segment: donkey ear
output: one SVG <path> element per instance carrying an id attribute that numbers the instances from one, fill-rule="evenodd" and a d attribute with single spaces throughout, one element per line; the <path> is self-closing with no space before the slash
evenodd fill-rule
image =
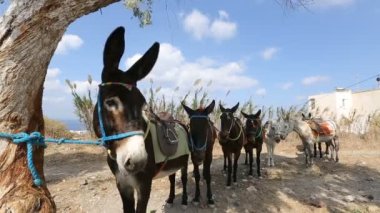
<path id="1" fill-rule="evenodd" d="M 246 118 L 250 117 L 249 116 L 249 115 L 245 113 L 242 111 L 241 110 L 241 114 Z"/>
<path id="2" fill-rule="evenodd" d="M 305 116 L 303 112 L 302 114 L 302 118 L 305 119 Z"/>
<path id="3" fill-rule="evenodd" d="M 215 100 L 214 100 L 205 108 L 204 112 L 205 110 L 205 113 L 210 114 L 213 110 L 215 106 Z"/>
<path id="4" fill-rule="evenodd" d="M 219 103 L 219 107 L 222 112 L 225 112 L 227 110 L 221 105 L 223 104 Z"/>
<path id="5" fill-rule="evenodd" d="M 110 34 L 105 44 L 105 47 L 103 53 L 103 61 L 104 67 L 102 73 L 102 82 L 110 81 L 113 78 L 119 78 L 122 73 L 119 69 L 119 64 L 124 51 L 124 46 L 125 44 L 124 39 L 124 35 L 125 29 L 122 27 L 118 27 Z"/>
<path id="6" fill-rule="evenodd" d="M 259 110 L 258 111 L 255 115 L 255 117 L 259 117 L 261 113 L 261 109 Z"/>
<path id="7" fill-rule="evenodd" d="M 235 113 L 239 106 L 239 101 L 232 109 L 231 107 L 231 112 L 234 113 Z"/>
<path id="8" fill-rule="evenodd" d="M 194 110 L 193 110 L 187 106 L 182 102 L 181 104 L 188 115 L 191 116 L 193 113 L 194 115 Z"/>
<path id="9" fill-rule="evenodd" d="M 106 42 L 103 54 L 103 59 L 104 67 L 108 69 L 104 70 L 118 70 L 119 63 L 124 52 L 125 45 L 124 36 L 125 31 L 124 27 L 118 27 L 110 34 Z"/>
<path id="10" fill-rule="evenodd" d="M 131 79 L 131 80 L 136 82 L 142 79 L 147 75 L 149 74 L 157 60 L 159 52 L 159 48 L 160 46 L 158 42 L 155 42 L 145 54 L 131 67 L 129 69 L 125 74 L 127 75 L 127 78 Z"/>
<path id="11" fill-rule="evenodd" d="M 312 115 L 309 111 L 309 117 L 311 120 Z"/>

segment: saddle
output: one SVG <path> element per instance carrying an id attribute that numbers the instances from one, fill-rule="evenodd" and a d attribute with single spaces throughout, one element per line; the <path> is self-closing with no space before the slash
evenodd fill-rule
<path id="1" fill-rule="evenodd" d="M 167 157 L 173 156 L 176 153 L 178 146 L 179 139 L 175 129 L 176 123 L 175 119 L 174 118 L 170 113 L 166 112 L 160 112 L 157 114 L 154 113 L 152 109 L 150 109 L 150 114 L 149 119 L 156 127 L 157 138 L 157 142 L 162 153 L 164 155 Z"/>
<path id="2" fill-rule="evenodd" d="M 317 119 L 312 119 L 308 121 L 308 123 L 310 127 L 314 132 L 315 134 L 323 136 L 329 136 L 334 135 L 335 131 L 335 130 L 333 126 L 329 121 L 320 119 L 319 118 Z"/>

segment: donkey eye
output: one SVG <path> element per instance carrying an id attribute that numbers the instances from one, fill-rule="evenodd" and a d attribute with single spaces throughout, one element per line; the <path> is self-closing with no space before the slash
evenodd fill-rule
<path id="1" fill-rule="evenodd" d="M 121 111 L 122 109 L 122 105 L 120 99 L 117 97 L 113 97 L 111 98 L 107 98 L 104 102 L 105 108 L 110 111 Z"/>

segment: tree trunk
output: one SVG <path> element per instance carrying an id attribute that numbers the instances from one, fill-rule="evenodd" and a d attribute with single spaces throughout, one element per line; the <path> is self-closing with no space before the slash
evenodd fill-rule
<path id="1" fill-rule="evenodd" d="M 38 131 L 43 133 L 44 127 L 42 109 L 42 102 L 43 86 L 48 66 L 54 52 L 62 36 L 71 22 L 84 15 L 88 14 L 119 0 L 13 0 L 8 10 L 0 20 L 0 132 L 13 133 Z M 5 139 L 0 139 L 0 212 L 55 212 L 55 205 L 45 183 L 41 188 L 34 186 L 31 174 L 26 164 L 26 144 L 16 145 Z M 43 148 L 34 147 L 34 162 L 42 179 L 44 179 L 43 170 L 43 158 L 44 152 Z"/>

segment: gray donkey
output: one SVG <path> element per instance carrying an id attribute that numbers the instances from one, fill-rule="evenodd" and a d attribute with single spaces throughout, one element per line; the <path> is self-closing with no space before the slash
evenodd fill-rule
<path id="1" fill-rule="evenodd" d="M 290 113 L 283 113 L 279 122 L 280 133 L 282 139 L 285 139 L 290 132 L 294 131 L 298 134 L 302 141 L 304 147 L 306 166 L 309 166 L 313 164 L 313 149 L 314 143 L 323 142 L 329 143 L 329 145 L 331 152 L 331 158 L 334 159 L 335 154 L 335 161 L 338 162 L 339 160 L 338 154 L 339 148 L 339 142 L 337 134 L 337 126 L 334 121 L 328 120 L 324 121 L 320 126 L 320 131 L 317 131 L 310 127 L 309 122 L 299 119 L 291 118 Z"/>

